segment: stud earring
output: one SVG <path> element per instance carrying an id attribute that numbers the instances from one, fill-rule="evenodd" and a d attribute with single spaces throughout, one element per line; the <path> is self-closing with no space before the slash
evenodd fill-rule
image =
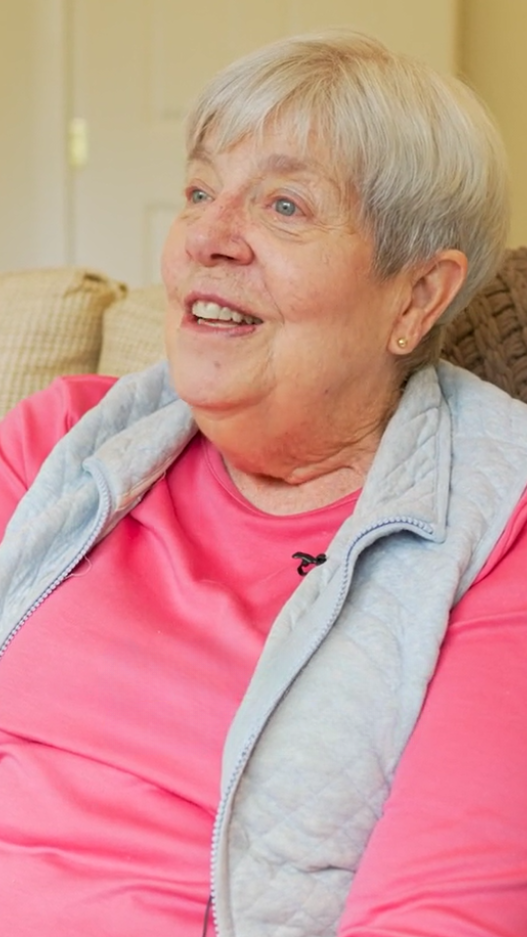
<path id="1" fill-rule="evenodd" d="M 405 337 L 401 337 L 397 339 L 397 345 L 401 348 L 405 348 L 407 344 L 407 340 Z"/>

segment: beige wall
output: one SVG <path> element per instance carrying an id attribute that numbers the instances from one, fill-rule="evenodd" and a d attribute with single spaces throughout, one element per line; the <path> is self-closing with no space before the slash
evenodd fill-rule
<path id="1" fill-rule="evenodd" d="M 31 36 L 26 26 L 32 0 L 19 0 L 19 10 L 12 2 L 0 3 L 0 170 L 1 174 L 0 193 L 1 229 L 0 242 L 3 252 L 2 262 L 33 250 L 33 217 L 32 206 L 35 193 L 33 182 L 32 161 L 32 124 L 28 117 L 33 111 L 34 78 L 31 65 Z"/>
<path id="2" fill-rule="evenodd" d="M 0 0 L 0 270 L 20 266 L 57 264 L 66 261 L 67 196 L 65 140 L 64 135 L 65 102 L 64 71 L 64 0 Z"/>
<path id="3" fill-rule="evenodd" d="M 527 242 L 527 0 L 461 0 L 461 25 L 460 66 L 462 73 L 483 98 L 493 113 L 504 138 L 510 165 L 512 210 L 510 246 L 518 246 Z"/>
<path id="4" fill-rule="evenodd" d="M 452 71 L 456 68 L 458 0 L 289 0 L 291 11 L 290 31 L 311 30 L 338 25 L 348 25 L 373 34 L 396 50 L 420 57 L 436 68 L 443 71 Z"/>

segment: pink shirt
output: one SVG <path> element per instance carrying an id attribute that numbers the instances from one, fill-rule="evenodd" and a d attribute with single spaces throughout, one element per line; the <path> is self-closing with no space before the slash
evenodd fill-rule
<path id="1" fill-rule="evenodd" d="M 221 750 L 228 725 L 247 684 L 274 615 L 299 580 L 291 552 L 319 553 L 353 505 L 353 498 L 318 512 L 283 518 L 261 514 L 236 493 L 212 447 L 197 439 L 173 468 L 24 626 L 0 662 L 0 918 L 3 932 L 18 937 L 199 936 L 208 890 L 209 838 L 217 799 Z M 477 582 L 454 610 L 438 667 L 418 723 L 402 759 L 383 816 L 370 839 L 341 923 L 338 937 L 520 937 L 527 932 L 527 587 L 527 499 L 525 495 Z M 110 382 L 76 377 L 18 408 L 0 430 L 0 524 L 4 523 L 50 447 L 86 407 L 96 402 Z"/>
<path id="2" fill-rule="evenodd" d="M 200 935 L 209 888 L 209 857 L 212 826 L 218 799 L 222 749 L 228 728 L 243 696 L 273 619 L 300 580 L 293 552 L 321 553 L 353 506 L 357 494 L 321 510 L 290 517 L 270 516 L 252 507 L 235 490 L 216 451 L 199 436 L 141 502 L 34 613 L 9 646 L 0 663 L 0 910 L 3 932 L 21 937 L 121 936 Z M 60 431 L 64 386 L 45 395 L 47 424 Z M 17 431 L 33 454 L 44 426 L 32 424 Z M 23 461 L 12 452 L 3 463 L 4 476 L 18 462 L 17 480 L 27 485 Z M 67 410 L 72 408 L 80 387 L 73 386 Z"/>

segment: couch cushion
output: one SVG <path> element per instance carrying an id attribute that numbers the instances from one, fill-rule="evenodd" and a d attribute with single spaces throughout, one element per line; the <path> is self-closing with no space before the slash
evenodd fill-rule
<path id="1" fill-rule="evenodd" d="M 118 376 L 134 371 L 141 370 L 165 357 L 164 340 L 165 293 L 163 286 L 151 286 L 144 288 L 131 290 L 127 295 L 111 305 L 104 314 L 104 319 L 102 349 L 98 369 L 99 373 Z"/>
<path id="2" fill-rule="evenodd" d="M 0 412 L 1 416 L 21 398 L 46 386 L 57 375 L 97 371 L 102 338 L 102 319 L 105 308 L 126 291 L 122 285 L 100 274 L 80 268 L 52 268 L 0 274 Z"/>

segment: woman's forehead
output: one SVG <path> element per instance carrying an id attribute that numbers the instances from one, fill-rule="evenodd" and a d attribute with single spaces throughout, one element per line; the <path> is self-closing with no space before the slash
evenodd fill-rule
<path id="1" fill-rule="evenodd" d="M 284 175 L 309 174 L 318 176 L 342 190 L 349 190 L 349 172 L 344 171 L 343 161 L 335 158 L 335 149 L 327 145 L 320 133 L 313 129 L 304 137 L 285 115 L 280 119 L 274 119 L 236 139 L 226 139 L 220 128 L 210 127 L 200 140 L 193 146 L 188 155 L 188 164 L 197 161 L 212 164 L 223 154 L 241 148 L 265 171 Z"/>

